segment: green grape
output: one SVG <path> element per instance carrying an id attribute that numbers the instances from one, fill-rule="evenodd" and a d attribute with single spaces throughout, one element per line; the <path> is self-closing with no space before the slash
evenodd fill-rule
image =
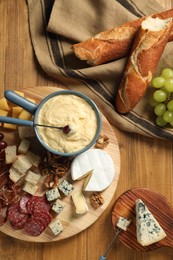
<path id="1" fill-rule="evenodd" d="M 158 102 L 164 102 L 166 100 L 167 96 L 166 92 L 162 90 L 156 90 L 153 94 L 153 99 Z"/>
<path id="2" fill-rule="evenodd" d="M 155 107 L 154 112 L 157 116 L 162 116 L 166 110 L 166 105 L 162 103 L 159 104 Z"/>
<path id="3" fill-rule="evenodd" d="M 166 122 L 165 122 L 162 116 L 158 116 L 156 119 L 156 125 L 161 126 L 159 127 L 163 127 L 168 123 Z"/>
<path id="4" fill-rule="evenodd" d="M 166 90 L 166 91 L 171 92 L 173 92 L 173 79 L 171 78 L 167 79 L 166 78 L 164 85 L 164 86 Z"/>
<path id="5" fill-rule="evenodd" d="M 152 96 L 149 101 L 149 104 L 153 107 L 157 106 L 159 103 L 160 102 L 155 101 Z"/>
<path id="6" fill-rule="evenodd" d="M 167 109 L 172 112 L 173 112 L 173 100 L 172 100 L 170 101 L 169 101 L 167 105 Z"/>
<path id="7" fill-rule="evenodd" d="M 161 76 L 165 78 L 165 79 L 172 78 L 173 78 L 173 70 L 169 68 L 164 68 L 162 71 Z"/>
<path id="8" fill-rule="evenodd" d="M 152 80 L 151 85 L 155 88 L 159 88 L 163 87 L 165 82 L 165 78 L 158 76 L 160 77 L 154 77 Z"/>
<path id="9" fill-rule="evenodd" d="M 169 122 L 173 121 L 173 112 L 172 112 L 168 110 L 166 110 L 163 115 L 163 118 L 165 122 Z"/>

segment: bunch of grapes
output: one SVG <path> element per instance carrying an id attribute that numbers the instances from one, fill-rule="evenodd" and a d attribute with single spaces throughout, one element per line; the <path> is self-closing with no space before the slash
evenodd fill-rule
<path id="1" fill-rule="evenodd" d="M 169 124 L 173 127 L 173 70 L 169 68 L 165 68 L 158 77 L 154 77 L 151 82 L 152 87 L 153 87 L 158 90 L 155 90 L 152 97 L 150 101 L 150 105 L 155 108 L 154 109 L 154 113 L 156 114 L 156 125 L 163 127 Z"/>

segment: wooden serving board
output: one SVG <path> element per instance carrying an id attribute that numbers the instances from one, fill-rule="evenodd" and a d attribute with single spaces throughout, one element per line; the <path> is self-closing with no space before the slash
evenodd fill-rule
<path id="1" fill-rule="evenodd" d="M 135 250 L 140 251 L 151 251 L 159 248 L 164 246 L 173 247 L 173 208 L 164 196 L 157 192 L 146 188 L 137 188 L 128 191 L 124 193 L 119 197 L 115 203 L 114 208 L 112 214 L 112 220 L 113 226 L 115 230 L 117 229 L 116 224 L 120 216 L 133 220 L 132 221 L 126 232 L 121 232 L 119 236 L 119 240 L 127 246 Z M 168 236 L 164 239 L 158 242 L 148 246 L 144 246 L 140 245 L 137 241 L 136 234 L 136 222 L 135 203 L 136 199 L 141 199 L 146 205 L 151 212 L 157 220 Z"/>
<path id="2" fill-rule="evenodd" d="M 115 193 L 120 172 L 120 156 L 118 144 L 116 137 L 111 126 L 108 122 L 106 118 L 102 114 L 102 121 L 103 125 L 101 134 L 105 134 L 109 138 L 109 142 L 108 146 L 104 149 L 112 158 L 114 162 L 115 168 L 115 176 L 110 186 L 104 191 L 101 194 L 105 202 L 99 209 L 95 209 L 90 205 L 88 193 L 84 193 L 86 198 L 89 209 L 88 213 L 84 215 L 76 215 L 74 206 L 70 195 L 62 199 L 65 205 L 64 210 L 57 216 L 61 221 L 64 227 L 64 231 L 60 234 L 58 236 L 54 236 L 50 229 L 48 227 L 39 237 L 35 237 L 28 235 L 22 230 L 16 230 L 12 228 L 8 221 L 4 225 L 0 227 L 0 231 L 12 237 L 26 241 L 37 242 L 49 242 L 61 240 L 68 238 L 84 230 L 93 224 L 102 214 L 107 208 Z M 35 100 L 38 105 L 42 99 L 48 95 L 56 91 L 61 90 L 55 87 L 36 87 L 34 88 L 23 89 L 22 91 L 25 95 L 25 97 L 31 98 Z M 17 131 L 11 131 L 5 130 L 5 134 L 5 138 L 9 145 L 11 144 L 15 144 L 18 142 Z M 81 189 L 83 184 L 83 180 L 72 182 L 70 174 L 64 178 L 69 180 L 73 183 L 75 190 Z M 4 131 L 1 127 L 0 132 Z"/>

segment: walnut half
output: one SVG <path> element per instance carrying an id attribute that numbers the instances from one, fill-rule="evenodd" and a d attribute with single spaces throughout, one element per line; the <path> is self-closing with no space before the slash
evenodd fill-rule
<path id="1" fill-rule="evenodd" d="M 102 196 L 99 194 L 95 192 L 91 194 L 90 197 L 90 202 L 93 207 L 97 209 L 98 208 L 104 204 L 104 200 Z"/>
<path id="2" fill-rule="evenodd" d="M 109 138 L 105 135 L 99 135 L 97 142 L 96 140 L 95 148 L 104 149 L 106 146 L 107 148 L 107 146 L 109 143 Z"/>

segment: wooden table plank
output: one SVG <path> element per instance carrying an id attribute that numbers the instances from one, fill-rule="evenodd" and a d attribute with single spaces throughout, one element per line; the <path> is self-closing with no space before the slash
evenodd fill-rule
<path id="1" fill-rule="evenodd" d="M 160 192 L 173 204 L 173 171 L 172 166 L 173 162 L 172 143 L 173 142 L 149 138 L 135 134 L 125 133 L 118 130 L 114 129 L 119 143 L 122 163 L 119 184 L 115 196 L 108 208 L 99 219 L 99 220 L 86 230 L 76 236 L 63 241 L 46 244 L 32 243 L 23 242 L 9 237 L 0 232 L 0 259 L 17 260 L 22 260 L 26 258 L 36 260 L 52 260 L 56 259 L 67 260 L 97 260 L 104 251 L 110 242 L 113 235 L 111 219 L 111 212 L 116 198 L 125 191 L 134 187 L 145 187 L 154 189 Z M 45 86 L 49 85 L 57 87 L 61 85 L 58 81 L 47 76 L 40 67 L 34 55 L 31 43 L 28 26 L 28 15 L 26 2 L 23 0 L 0 0 L 0 90 L 1 96 L 5 89 L 20 89 L 35 86 Z M 142 253 L 136 252 L 126 247 L 117 240 L 115 245 L 110 252 L 107 259 L 116 260 L 140 260 L 144 259 L 153 260 L 169 260 L 173 259 L 173 250 L 169 248 L 162 248 L 149 253 Z M 167 9 L 173 7 L 173 0 L 156 0 Z"/>

